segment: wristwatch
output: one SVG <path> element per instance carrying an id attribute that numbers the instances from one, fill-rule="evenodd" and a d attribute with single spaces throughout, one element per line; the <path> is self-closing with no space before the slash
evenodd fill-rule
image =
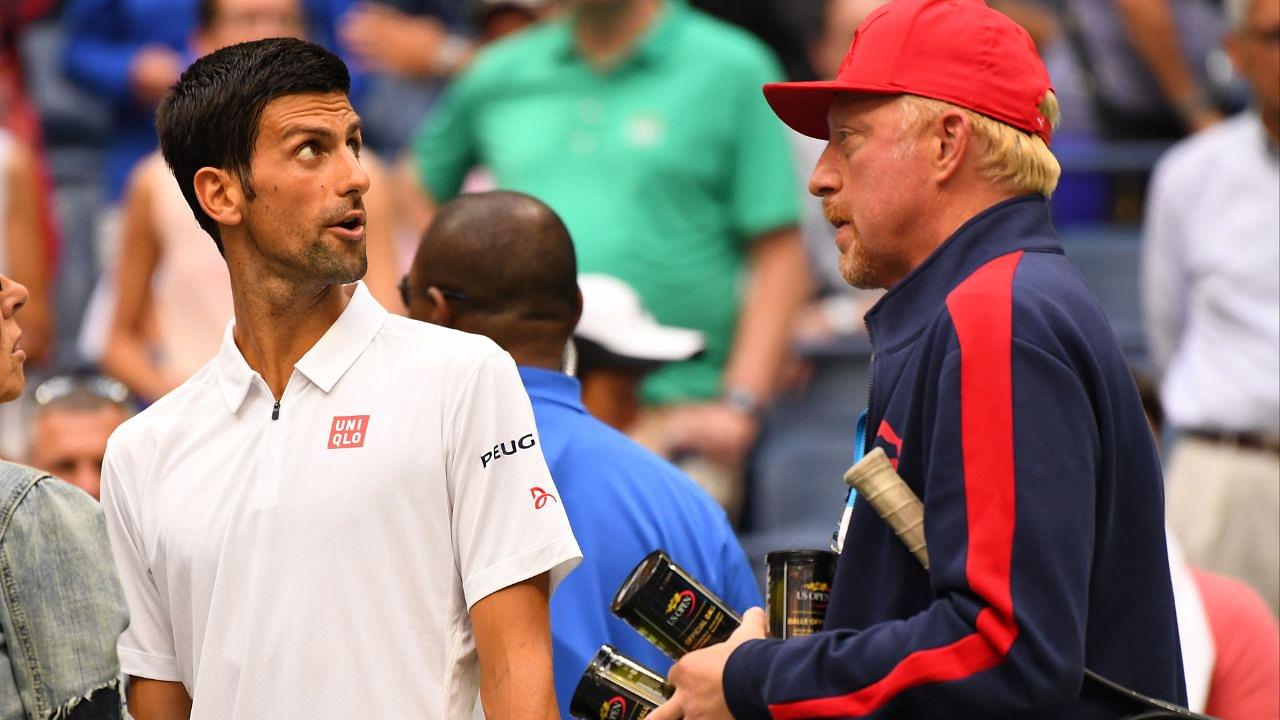
<path id="1" fill-rule="evenodd" d="M 433 69 L 436 74 L 444 76 L 452 74 L 459 69 L 473 48 L 473 43 L 466 37 L 458 34 L 450 33 L 444 38 L 439 47 L 433 62 Z"/>
<path id="2" fill-rule="evenodd" d="M 758 416 L 763 408 L 763 403 L 759 395 L 752 390 L 739 386 L 732 386 L 725 389 L 721 397 L 721 402 L 731 408 L 753 417 Z"/>

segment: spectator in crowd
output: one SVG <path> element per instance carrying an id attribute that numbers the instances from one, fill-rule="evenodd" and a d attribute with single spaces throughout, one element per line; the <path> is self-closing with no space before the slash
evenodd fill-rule
<path id="1" fill-rule="evenodd" d="M 29 289 L 29 298 L 24 316 L 24 344 L 30 361 L 37 364 L 48 358 L 52 350 L 53 322 L 50 293 L 53 272 L 50 266 L 52 246 L 48 225 L 41 216 L 40 192 L 42 187 L 34 152 L 6 130 L 0 129 L 0 211 L 0 272 L 21 280 Z"/>
<path id="2" fill-rule="evenodd" d="M 1253 89 L 1253 108 L 1173 148 L 1155 171 L 1147 208 L 1143 268 L 1146 326 L 1152 361 L 1161 375 L 1161 395 L 1169 423 L 1181 435 L 1168 460 L 1168 517 L 1192 564 L 1244 580 L 1257 589 L 1275 612 L 1280 609 L 1280 446 L 1280 171 L 1276 151 L 1280 138 L 1280 0 L 1234 0 L 1228 4 L 1230 30 L 1226 42 L 1234 63 Z"/>
<path id="3" fill-rule="evenodd" d="M 108 440 L 113 431 L 132 414 L 127 390 L 121 382 L 101 376 L 59 375 L 42 382 L 33 394 L 37 408 L 29 463 L 53 474 L 98 499 L 102 466 Z"/>
<path id="4" fill-rule="evenodd" d="M 793 717 L 1116 717 L 1139 708 L 1130 695 L 1087 680 L 1086 668 L 1150 697 L 1182 703 L 1185 697 L 1166 549 L 1158 457 L 1130 374 L 1107 317 L 1058 243 L 1046 203 L 1061 171 L 1049 148 L 1058 111 L 1047 72 L 1025 30 L 984 3 L 947 0 L 897 0 L 870 14 L 857 30 L 835 82 L 767 84 L 764 95 L 793 129 L 830 140 L 809 181 L 836 229 L 842 269 L 849 284 L 889 290 L 867 317 L 874 355 L 864 451 L 881 455 L 922 502 L 928 560 L 921 566 L 865 497 L 849 502 L 834 543 L 842 551 L 822 631 L 801 639 L 765 639 L 764 613 L 752 611 L 728 643 L 687 654 L 669 673 L 677 693 L 650 720 Z"/>
<path id="5" fill-rule="evenodd" d="M 157 112 L 161 148 L 193 212 L 225 254 L 236 315 L 215 361 L 115 431 L 104 463 L 102 503 L 133 620 L 119 644 L 133 711 L 142 720 L 175 718 L 466 717 L 479 694 L 488 718 L 551 720 L 555 715 L 548 608 L 548 592 L 581 557 L 560 503 L 533 503 L 528 488 L 558 494 L 537 443 L 532 413 L 511 359 L 490 341 L 392 316 L 357 281 L 365 272 L 363 196 L 370 183 L 360 164 L 360 123 L 347 98 L 349 74 L 338 56 L 302 40 L 279 38 L 232 45 L 195 61 Z"/>
<path id="6" fill-rule="evenodd" d="M 189 43 L 198 26 L 200 0 L 68 0 L 62 19 L 69 31 L 63 59 L 65 71 L 76 83 L 113 103 L 116 120 L 106 162 L 107 204 L 113 206 L 121 200 L 134 165 L 156 147 L 154 112 L 157 104 L 194 57 Z M 351 0 L 305 0 L 305 15 L 313 38 L 326 47 L 334 47 L 334 29 L 338 15 L 350 5 Z M 249 17 L 246 22 L 254 23 L 259 18 Z"/>
<path id="7" fill-rule="evenodd" d="M 0 718 L 65 718 L 69 720 L 118 720 L 122 717 L 116 640 L 129 621 L 125 602 L 111 559 L 101 510 L 87 494 L 32 468 L 0 461 L 0 575 L 4 580 L 4 591 L 0 595 Z M 28 299 L 24 286 L 0 274 L 0 403 L 17 399 L 23 391 L 25 354 L 19 345 L 21 332 L 15 315 Z"/>
<path id="8" fill-rule="evenodd" d="M 1214 4 L 1205 0 L 1073 0 L 1060 4 L 1062 25 L 1073 53 L 1054 53 L 1048 69 L 1055 80 L 1061 76 L 1084 73 L 1084 86 L 1092 99 L 1094 131 L 1107 138 L 1121 139 L 1174 138 L 1209 126 L 1221 119 L 1210 71 L 1210 57 L 1219 46 L 1222 26 L 1221 16 Z"/>
<path id="9" fill-rule="evenodd" d="M 784 130 L 759 102 L 758 84 L 781 75 L 774 60 L 757 40 L 682 3 L 665 0 L 571 0 L 560 18 L 489 47 L 455 80 L 416 143 L 415 164 L 422 187 L 435 202 L 457 195 L 469 169 L 480 164 L 492 171 L 498 187 L 527 192 L 548 203 L 563 218 L 574 236 L 582 271 L 612 273 L 636 289 L 660 323 L 703 331 L 708 346 L 701 356 L 657 369 L 644 384 L 645 415 L 631 432 L 665 456 L 694 455 L 713 461 L 716 477 L 700 477 L 723 504 L 736 505 L 735 468 L 757 435 L 758 415 L 770 397 L 793 319 L 808 290 L 804 254 L 796 227 L 799 211 Z"/>
<path id="10" fill-rule="evenodd" d="M 54 274 L 52 264 L 58 253 L 58 234 L 51 201 L 51 186 L 42 143 L 41 118 L 28 97 L 23 67 L 18 50 L 18 43 L 28 25 L 49 13 L 53 3 L 48 0 L 16 0 L 0 6 L 0 174 L 0 207 L 6 227 L 0 230 L 0 271 L 22 280 L 31 295 L 24 316 L 29 362 L 38 365 L 53 357 L 54 325 L 51 285 Z M 18 238 L 13 249 L 7 246 L 6 238 Z"/>
<path id="11" fill-rule="evenodd" d="M 126 383 L 134 393 L 150 403 L 184 381 L 215 356 L 232 310 L 232 297 L 225 265 L 215 245 L 196 220 L 159 152 L 152 152 L 135 167 L 123 203 L 121 248 L 115 267 L 114 302 L 100 362 L 105 371 Z M 225 46 L 268 37 L 297 37 L 304 27 L 299 0 L 199 0 L 198 29 L 192 46 L 201 56 Z M 377 300 L 393 311 L 402 312 L 395 289 L 396 265 L 389 177 L 380 163 L 366 153 L 362 159 L 374 185 L 366 196 L 369 268 L 364 280 Z"/>
<path id="12" fill-rule="evenodd" d="M 761 603 L 754 576 L 721 508 L 680 471 L 588 414 L 582 403 L 580 384 L 562 371 L 565 350 L 583 308 L 583 294 L 578 291 L 574 245 L 564 224 L 549 207 L 527 195 L 502 191 L 461 196 L 443 205 L 424 236 L 408 280 L 410 310 L 414 318 L 489 337 L 513 356 L 532 402 L 541 444 L 585 559 L 550 601 L 556 688 L 563 718 L 581 675 L 602 644 L 610 644 L 626 656 L 664 675 L 672 660 L 608 611 L 611 601 L 631 571 L 651 552 L 660 548 L 739 612 Z"/>
<path id="13" fill-rule="evenodd" d="M 583 296 L 583 312 L 574 330 L 574 347 L 576 354 L 576 376 L 582 386 L 582 402 L 592 416 L 621 431 L 633 425 L 640 414 L 640 388 L 645 377 L 664 363 L 687 360 L 703 350 L 704 342 L 701 333 L 695 330 L 665 326 L 658 323 L 644 306 L 635 290 L 620 280 L 609 275 L 595 273 L 579 275 L 578 284 Z"/>

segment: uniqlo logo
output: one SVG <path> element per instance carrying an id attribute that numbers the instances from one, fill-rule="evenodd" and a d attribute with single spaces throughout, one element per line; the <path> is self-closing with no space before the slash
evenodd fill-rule
<path id="1" fill-rule="evenodd" d="M 334 417 L 328 441 L 328 449 L 358 448 L 363 446 L 367 432 L 370 416 L 366 415 L 356 416 L 338 416 Z"/>

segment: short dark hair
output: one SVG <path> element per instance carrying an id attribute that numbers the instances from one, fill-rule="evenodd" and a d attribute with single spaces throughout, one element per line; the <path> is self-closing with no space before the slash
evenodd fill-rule
<path id="1" fill-rule="evenodd" d="M 197 221 L 223 250 L 217 223 L 203 211 L 195 195 L 194 174 L 203 167 L 216 167 L 236 174 L 248 199 L 254 198 L 250 164 L 263 110 L 273 99 L 296 94 L 350 92 L 350 75 L 342 59 L 318 45 L 294 38 L 273 38 L 228 46 L 200 58 L 185 71 L 158 108 L 156 122 L 162 153 Z"/>

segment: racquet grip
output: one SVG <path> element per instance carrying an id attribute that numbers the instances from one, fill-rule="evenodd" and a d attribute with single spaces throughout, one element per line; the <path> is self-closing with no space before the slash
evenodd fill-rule
<path id="1" fill-rule="evenodd" d="M 845 473 L 844 479 L 887 523 L 906 548 L 910 551 L 927 571 L 929 564 L 924 527 L 924 513 L 922 503 L 893 467 L 882 448 L 875 447 Z"/>

